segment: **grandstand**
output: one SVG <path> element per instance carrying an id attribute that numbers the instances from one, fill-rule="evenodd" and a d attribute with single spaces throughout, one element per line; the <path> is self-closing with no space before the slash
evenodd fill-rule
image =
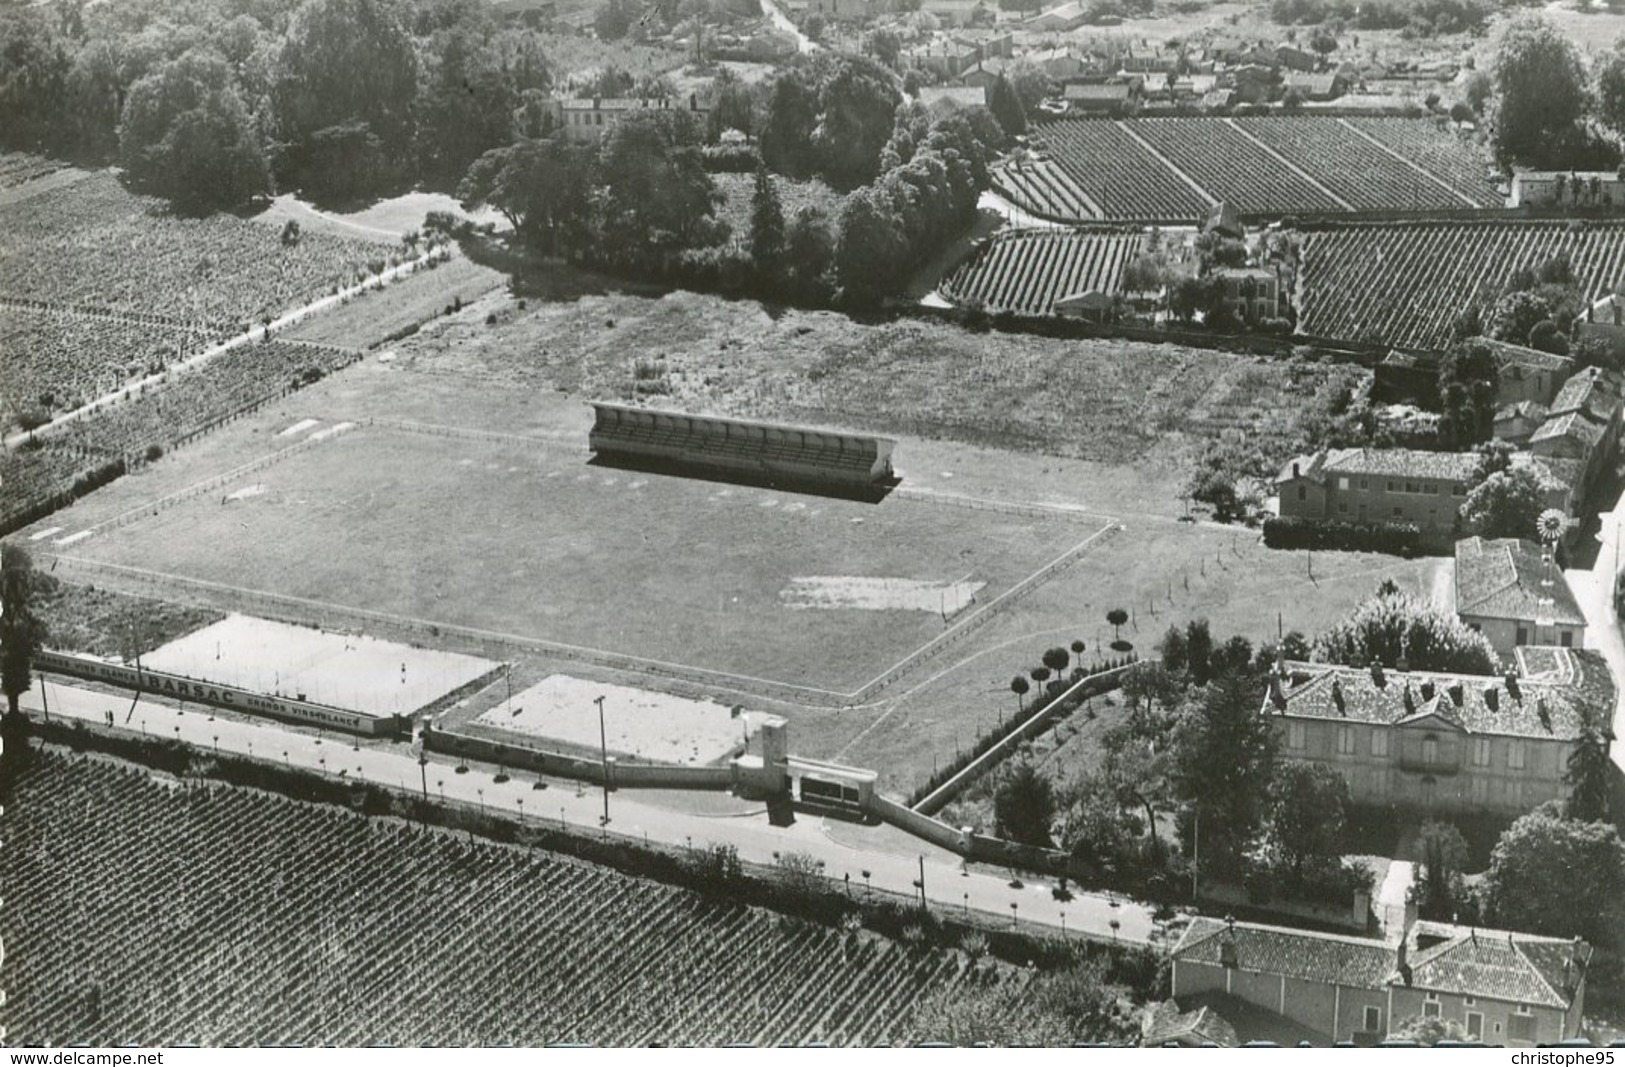
<path id="1" fill-rule="evenodd" d="M 896 442 L 887 438 L 754 421 L 723 418 L 607 403 L 594 403 L 596 419 L 588 440 L 598 463 L 749 482 L 830 495 L 879 498 L 897 483 L 890 460 Z"/>

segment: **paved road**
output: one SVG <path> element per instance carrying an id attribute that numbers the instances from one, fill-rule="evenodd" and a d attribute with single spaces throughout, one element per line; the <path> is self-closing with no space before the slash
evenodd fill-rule
<path id="1" fill-rule="evenodd" d="M 958 856 L 887 827 L 866 827 L 803 816 L 787 827 L 772 827 L 758 805 L 716 805 L 721 811 L 657 805 L 655 793 L 625 790 L 610 795 L 610 830 L 623 835 L 673 845 L 733 844 L 745 860 L 771 865 L 776 852 L 803 851 L 825 862 L 825 874 L 860 894 L 867 887 L 913 895 L 923 862 L 926 897 L 941 910 L 966 908 L 997 920 L 1144 945 L 1154 930 L 1149 908 L 1139 903 L 1079 892 L 1068 902 L 1055 901 L 1048 882 L 1012 888 L 1004 875 L 964 867 Z M 212 717 L 207 708 L 179 709 L 143 699 L 131 710 L 132 698 L 85 690 L 53 678 L 36 684 L 22 699 L 30 715 L 51 714 L 105 725 L 111 710 L 116 728 L 146 735 L 177 738 L 202 749 L 288 763 L 352 779 L 508 811 L 527 819 L 563 824 L 584 833 L 602 832 L 603 792 L 552 779 L 545 790 L 535 790 L 536 776 L 527 774 L 498 785 L 488 768 L 457 775 L 454 763 L 433 759 L 423 770 L 404 743 L 357 742 L 347 737 L 313 734 L 268 723 Z"/>
<path id="2" fill-rule="evenodd" d="M 762 10 L 774 24 L 776 28 L 795 37 L 799 52 L 806 54 L 819 50 L 820 45 L 806 36 L 788 15 L 772 0 L 761 0 Z"/>

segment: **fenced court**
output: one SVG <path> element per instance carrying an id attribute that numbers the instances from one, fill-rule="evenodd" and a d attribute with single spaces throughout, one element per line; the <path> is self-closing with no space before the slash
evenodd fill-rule
<path id="1" fill-rule="evenodd" d="M 475 720 L 481 726 L 595 749 L 600 745 L 599 697 L 604 697 L 603 722 L 605 743 L 611 752 L 657 763 L 704 764 L 716 761 L 746 741 L 757 728 L 763 715 L 712 701 L 686 699 L 664 693 L 580 679 L 556 673 L 485 712 Z"/>
<path id="2" fill-rule="evenodd" d="M 142 657 L 143 667 L 275 695 L 304 699 L 377 716 L 408 715 L 493 672 L 500 664 L 477 657 L 422 648 L 360 634 L 336 633 L 237 614 L 180 638 Z"/>

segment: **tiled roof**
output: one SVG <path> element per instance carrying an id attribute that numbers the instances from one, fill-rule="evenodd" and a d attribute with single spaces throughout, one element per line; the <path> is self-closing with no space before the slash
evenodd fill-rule
<path id="1" fill-rule="evenodd" d="M 1406 449 L 1355 448 L 1332 451 L 1323 465 L 1327 473 L 1405 476 L 1455 481 L 1468 481 L 1476 467 L 1479 457 L 1470 453 L 1437 452 Z"/>
<path id="2" fill-rule="evenodd" d="M 1380 987 L 1394 967 L 1394 951 L 1380 942 L 1348 936 L 1309 933 L 1304 931 L 1239 922 L 1233 925 L 1238 969 L 1368 988 Z M 1175 960 L 1221 965 L 1221 947 L 1227 924 L 1219 919 L 1195 917 L 1171 953 Z"/>
<path id="3" fill-rule="evenodd" d="M 1590 661 L 1596 654 L 1559 648 L 1553 652 L 1570 659 L 1573 681 L 1566 683 L 1536 679 L 1516 679 L 1510 684 L 1502 677 L 1384 669 L 1380 685 L 1370 669 L 1322 664 L 1288 663 L 1285 681 L 1265 698 L 1264 712 L 1286 716 L 1394 725 L 1435 718 L 1470 734 L 1573 740 L 1591 723 L 1607 724 L 1613 713 L 1613 685 L 1601 660 Z"/>
<path id="4" fill-rule="evenodd" d="M 1170 953 L 1174 960 L 1221 966 L 1221 947 L 1227 938 L 1235 943 L 1235 965 L 1239 970 L 1373 990 L 1404 985 L 1421 990 L 1567 1009 L 1593 952 L 1586 943 L 1503 931 L 1479 930 L 1447 924 L 1418 922 L 1406 934 L 1405 952 L 1409 981 L 1399 969 L 1399 949 L 1380 942 L 1350 936 L 1196 917 Z"/>
<path id="5" fill-rule="evenodd" d="M 1455 548 L 1455 609 L 1458 614 L 1520 621 L 1542 619 L 1565 625 L 1585 625 L 1585 619 L 1561 570 L 1545 560 L 1539 547 L 1532 542 L 1515 539 L 1485 540 L 1476 536 L 1457 541 Z"/>
<path id="6" fill-rule="evenodd" d="M 1571 411 L 1552 415 L 1536 429 L 1529 439 L 1530 445 L 1548 441 L 1571 440 L 1587 451 L 1596 446 L 1605 433 L 1603 426 L 1580 411 Z"/>
<path id="7" fill-rule="evenodd" d="M 1572 369 L 1573 362 L 1570 358 L 1507 342 L 1482 337 L 1474 339 L 1474 344 L 1489 350 L 1501 367 L 1514 365 L 1532 369 L 1547 370 L 1566 373 Z"/>
<path id="8" fill-rule="evenodd" d="M 1545 474 L 1552 480 L 1570 489 L 1579 483 L 1583 472 L 1583 465 L 1580 460 L 1561 457 L 1537 456 L 1529 452 L 1519 452 L 1512 455 L 1511 462 L 1513 469 L 1529 468 Z"/>
<path id="9" fill-rule="evenodd" d="M 1533 400 L 1523 400 L 1512 404 L 1504 405 L 1495 412 L 1495 421 L 1509 420 L 1516 417 L 1520 417 L 1539 422 L 1545 420 L 1548 410 L 1545 405 Z"/>
<path id="10" fill-rule="evenodd" d="M 1581 412 L 1591 419 L 1605 423 L 1612 419 L 1620 408 L 1620 387 L 1618 377 L 1592 366 L 1568 378 L 1551 404 L 1550 411 L 1553 417 L 1570 412 Z"/>
<path id="11" fill-rule="evenodd" d="M 1120 83 L 1102 85 L 1084 84 L 1070 84 L 1064 88 L 1064 98 L 1070 101 L 1089 100 L 1121 101 L 1128 98 L 1130 90 L 1128 85 Z"/>
<path id="12" fill-rule="evenodd" d="M 1582 943 L 1511 932 L 1467 929 L 1440 924 L 1419 923 L 1408 933 L 1412 945 L 1442 937 L 1437 943 L 1408 952 L 1412 988 L 1565 1009 L 1573 1002 L 1574 990 L 1590 958 L 1591 948 Z"/>

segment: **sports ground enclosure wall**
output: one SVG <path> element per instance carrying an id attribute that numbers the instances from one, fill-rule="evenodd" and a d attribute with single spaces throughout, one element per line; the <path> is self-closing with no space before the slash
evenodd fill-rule
<path id="1" fill-rule="evenodd" d="M 772 423 L 722 418 L 607 403 L 594 403 L 595 423 L 589 435 L 589 446 L 604 460 L 627 463 L 664 465 L 853 490 L 870 490 L 892 477 L 891 457 L 896 442 L 882 437 L 837 432 Z"/>
<path id="2" fill-rule="evenodd" d="M 1058 221 L 1126 221 L 1188 224 L 1201 218 L 1214 203 L 1222 200 L 1243 217 L 1266 218 L 1297 214 L 1347 214 L 1395 210 L 1452 212 L 1502 208 L 1506 202 L 1492 181 L 1489 157 L 1477 143 L 1442 117 L 1315 115 L 1137 117 L 1128 119 L 1068 118 L 1036 124 L 1030 135 L 1036 156 L 998 168 L 994 184 L 1021 208 Z"/>
<path id="3" fill-rule="evenodd" d="M 262 694 L 215 682 L 198 680 L 170 673 L 134 668 L 104 661 L 42 650 L 34 655 L 34 668 L 43 673 L 54 673 L 111 685 L 131 691 L 167 696 L 231 710 L 303 724 L 314 725 L 369 736 L 397 735 L 404 726 L 403 720 L 395 716 L 377 717 L 303 700 Z"/>

